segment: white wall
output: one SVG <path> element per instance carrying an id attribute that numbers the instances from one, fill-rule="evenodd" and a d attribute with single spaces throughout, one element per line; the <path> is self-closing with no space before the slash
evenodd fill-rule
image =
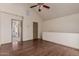
<path id="1" fill-rule="evenodd" d="M 5 11 L 3 12 L 11 13 L 17 15 L 23 16 L 24 17 L 23 22 L 23 39 L 24 41 L 28 40 L 33 39 L 33 22 L 32 24 L 33 21 L 38 22 L 39 26 L 38 24 L 39 27 L 38 32 L 39 30 L 39 34 L 38 34 L 40 38 L 41 28 L 42 20 L 41 19 L 35 12 L 28 7 L 28 4 L 10 4 L 6 3 L 4 4 L 0 4 L 0 11 Z M 1 23 L 0 25 L 2 26 L 1 33 L 1 39 L 0 43 L 6 43 L 11 42 L 11 39 L 10 35 L 11 37 L 11 32 L 10 28 L 11 24 L 11 20 L 12 18 L 16 18 L 16 16 L 3 13 L 2 12 L 1 17 L 3 19 L 0 19 Z M 19 19 L 21 19 L 20 16 Z"/>
<path id="2" fill-rule="evenodd" d="M 1 41 L 1 29 L 0 30 L 0 43 Z M 1 18 L 1 13 L 0 15 L 0 20 Z M 1 24 L 0 23 L 0 28 L 1 28 Z M 1 23 L 1 19 L 0 21 Z M 1 46 L 1 42 L 0 44 Z"/>
<path id="3" fill-rule="evenodd" d="M 43 32 L 43 40 L 44 40 L 56 43 L 60 44 L 74 48 L 79 49 L 79 33 L 65 33 L 53 32 Z"/>
<path id="4" fill-rule="evenodd" d="M 44 31 L 49 32 L 66 32 L 70 33 L 68 32 L 75 33 L 79 33 L 79 25 L 78 27 L 79 23 L 79 14 L 72 14 L 74 15 L 70 15 L 58 18 L 46 21 L 44 21 L 43 26 L 43 31 L 46 32 Z"/>
<path id="5" fill-rule="evenodd" d="M 58 18 L 50 20 L 44 21 L 43 26 L 43 33 L 44 31 L 43 35 L 43 39 L 49 41 L 61 44 L 65 45 L 70 47 L 77 48 L 79 49 L 79 14 L 72 14 L 74 15 L 70 15 Z"/>

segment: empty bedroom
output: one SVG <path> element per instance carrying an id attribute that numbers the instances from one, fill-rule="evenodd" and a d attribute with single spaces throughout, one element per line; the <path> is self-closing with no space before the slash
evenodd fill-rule
<path id="1" fill-rule="evenodd" d="M 79 56 L 79 3 L 0 3 L 0 56 Z"/>

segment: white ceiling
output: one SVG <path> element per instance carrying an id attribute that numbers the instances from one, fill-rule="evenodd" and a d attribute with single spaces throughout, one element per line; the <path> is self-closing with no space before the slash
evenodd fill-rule
<path id="1" fill-rule="evenodd" d="M 60 17 L 69 15 L 77 13 L 79 13 L 79 3 L 46 3 L 44 4 L 50 6 L 50 9 L 48 9 L 42 8 L 42 11 L 40 12 L 38 12 L 38 8 L 37 7 L 33 8 L 31 8 L 37 12 L 37 15 L 38 13 L 43 20 L 48 20 Z M 34 3 L 31 4 L 30 2 L 29 6 L 34 5 L 36 4 Z"/>

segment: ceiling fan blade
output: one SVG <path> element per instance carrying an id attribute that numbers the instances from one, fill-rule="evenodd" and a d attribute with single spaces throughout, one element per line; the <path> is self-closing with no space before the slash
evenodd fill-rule
<path id="1" fill-rule="evenodd" d="M 44 5 L 42 6 L 48 9 L 51 7 Z"/>
<path id="2" fill-rule="evenodd" d="M 33 8 L 39 5 L 33 5 L 35 6 L 31 6 L 30 8 Z"/>

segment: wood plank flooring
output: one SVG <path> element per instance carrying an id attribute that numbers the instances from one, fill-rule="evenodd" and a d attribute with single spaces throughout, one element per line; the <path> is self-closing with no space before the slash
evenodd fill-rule
<path id="1" fill-rule="evenodd" d="M 11 44 L 2 45 L 0 48 L 0 55 L 3 56 L 79 56 L 79 50 L 74 49 L 72 48 L 66 47 L 62 45 L 57 44 L 46 41 L 42 40 L 31 40 L 23 42 L 23 44 L 19 44 L 18 46 L 14 47 L 13 48 Z"/>

